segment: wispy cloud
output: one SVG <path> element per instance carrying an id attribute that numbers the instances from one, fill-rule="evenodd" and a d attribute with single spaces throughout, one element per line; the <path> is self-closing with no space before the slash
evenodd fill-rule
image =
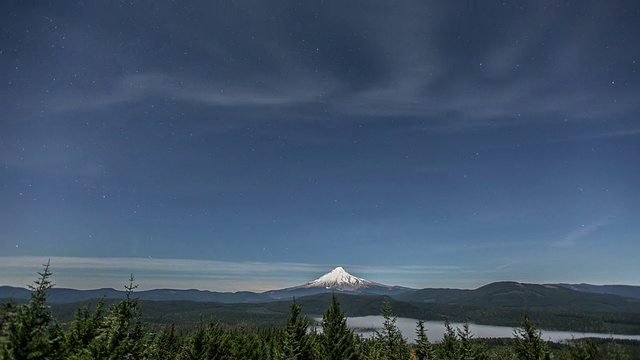
<path id="1" fill-rule="evenodd" d="M 640 136 L 640 128 L 633 128 L 631 129 L 613 130 L 584 135 L 575 137 L 574 140 L 592 140 L 614 138 Z"/>
<path id="2" fill-rule="evenodd" d="M 195 80 L 189 78 L 160 73 L 141 73 L 130 75 L 125 75 L 115 79 L 109 88 L 89 94 L 64 93 L 53 101 L 51 106 L 58 110 L 96 110 L 107 109 L 112 106 L 125 103 L 129 103 L 146 99 L 155 99 L 159 102 L 167 100 L 218 107 L 267 106 L 291 106 L 316 102 L 332 92 L 340 84 L 330 78 L 325 78 L 291 75 L 284 79 L 270 79 L 256 80 L 251 84 L 238 85 L 222 82 Z"/>
<path id="3" fill-rule="evenodd" d="M 242 19 L 252 25 L 229 28 L 224 22 L 214 22 L 194 31 L 197 36 L 187 39 L 201 50 L 201 56 L 188 60 L 200 66 L 179 70 L 158 64 L 157 56 L 135 59 L 144 64 L 154 64 L 153 71 L 115 76 L 98 88 L 93 85 L 59 93 L 49 104 L 63 110 L 103 110 L 115 105 L 149 99 L 159 102 L 179 102 L 226 109 L 260 108 L 281 110 L 286 107 L 303 106 L 305 110 L 292 116 L 299 120 L 301 114 L 314 113 L 316 119 L 327 114 L 374 118 L 387 116 L 429 119 L 425 128 L 445 132 L 456 132 L 471 128 L 518 124 L 522 122 L 550 122 L 562 117 L 586 118 L 597 115 L 637 110 L 636 92 L 614 94 L 599 85 L 611 85 L 611 79 L 591 76 L 597 83 L 567 89 L 567 84 L 584 81 L 580 58 L 599 50 L 584 34 L 598 35 L 602 27 L 591 18 L 564 17 L 577 11 L 559 11 L 552 17 L 545 11 L 534 11 L 515 25 L 496 16 L 497 26 L 505 28 L 501 36 L 480 36 L 486 41 L 482 47 L 465 46 L 467 53 L 461 53 L 455 38 L 448 39 L 441 31 L 452 19 L 460 17 L 458 5 L 424 4 L 420 6 L 373 7 L 365 17 L 357 11 L 344 19 L 327 12 L 315 12 L 315 17 L 306 19 L 310 28 L 323 28 L 330 22 L 337 25 L 315 34 L 299 34 L 303 43 L 315 44 L 306 55 L 301 56 L 299 43 L 283 41 L 280 30 L 259 33 L 260 41 L 244 41 L 231 47 L 226 36 L 242 35 L 264 19 Z M 568 21 L 573 23 L 552 42 L 547 43 L 548 33 L 553 24 L 563 24 Z M 180 59 L 192 49 L 176 44 L 173 55 Z M 344 36 L 367 28 L 368 35 L 361 37 Z M 261 59 L 258 65 L 247 62 L 221 59 Z M 385 18 L 384 22 L 370 29 L 372 18 Z M 342 39 L 325 45 L 324 40 L 332 35 Z M 250 116 L 263 118 L 263 111 L 254 111 Z M 259 9 L 251 13 L 260 14 L 262 5 L 255 5 Z M 528 36 L 518 35 L 526 27 Z M 339 29 L 353 30 L 338 34 Z"/>
<path id="4" fill-rule="evenodd" d="M 179 259 L 131 258 L 56 257 L 25 256 L 27 257 L 0 257 L 0 283 L 18 286 L 25 286 L 33 281 L 42 264 L 50 260 L 54 281 L 58 286 L 85 289 L 105 287 L 121 288 L 126 282 L 131 272 L 135 275 L 141 289 L 166 288 L 184 289 L 193 288 L 220 291 L 265 291 L 304 283 L 313 280 L 331 269 L 336 265 L 322 264 L 243 262 Z M 448 273 L 460 269 L 454 266 L 344 266 L 356 276 L 364 276 L 373 281 L 382 282 L 404 280 L 404 285 L 409 287 L 411 280 L 429 275 Z"/>
<path id="5" fill-rule="evenodd" d="M 612 216 L 606 216 L 598 219 L 590 223 L 583 224 L 578 228 L 566 234 L 564 238 L 552 244 L 555 247 L 561 247 L 559 248 L 571 247 L 577 245 L 579 240 L 585 238 L 589 236 L 594 232 L 603 227 L 611 223 L 614 217 Z"/>

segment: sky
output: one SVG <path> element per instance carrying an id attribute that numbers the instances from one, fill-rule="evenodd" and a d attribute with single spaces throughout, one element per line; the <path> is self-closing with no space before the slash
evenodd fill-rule
<path id="1" fill-rule="evenodd" d="M 50 258 L 56 286 L 82 288 L 123 287 L 133 272 L 141 288 L 194 288 L 218 291 L 266 290 L 306 283 L 340 265 L 356 276 L 394 286 L 473 288 L 501 279 L 536 283 L 567 282 L 640 285 L 640 119 L 640 2 L 634 1 L 294 1 L 7 1 L 0 6 L 0 285 L 27 286 Z"/>

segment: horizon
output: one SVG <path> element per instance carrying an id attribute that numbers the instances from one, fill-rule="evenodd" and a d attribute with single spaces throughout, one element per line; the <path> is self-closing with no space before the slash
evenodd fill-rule
<path id="1" fill-rule="evenodd" d="M 43 261 L 51 257 L 55 282 L 76 288 L 102 283 L 119 288 L 133 272 L 144 289 L 157 285 L 246 290 L 291 285 L 339 264 L 372 281 L 404 286 L 472 288 L 496 281 L 638 284 L 640 244 L 640 46 L 640 2 L 475 1 L 341 2 L 296 3 L 291 1 L 231 2 L 118 2 L 99 0 L 90 2 L 4 2 L 0 5 L 4 36 L 0 37 L 0 82 L 5 90 L 0 100 L 0 283 L 30 284 Z"/>
<path id="2" fill-rule="evenodd" d="M 640 286 L 640 283 L 603 283 L 584 281 L 554 281 L 505 279 L 476 279 L 474 283 L 451 278 L 423 279 L 424 274 L 446 274 L 449 269 L 437 268 L 348 266 L 336 265 L 282 263 L 232 263 L 216 261 L 174 259 L 116 258 L 57 258 L 47 259 L 36 257 L 9 258 L 0 256 L 0 286 L 11 286 L 25 288 L 32 284 L 41 268 L 35 269 L 28 265 L 44 260 L 45 265 L 50 260 L 51 279 L 56 288 L 65 288 L 81 290 L 92 290 L 106 288 L 121 290 L 128 284 L 129 277 L 132 273 L 138 286 L 137 291 L 164 289 L 179 290 L 195 290 L 221 292 L 238 292 L 247 291 L 260 293 L 308 284 L 340 267 L 350 275 L 384 285 L 405 287 L 413 289 L 435 288 L 440 289 L 464 289 L 473 290 L 493 283 L 510 282 L 545 285 L 562 284 L 585 284 L 599 286 L 609 285 L 626 286 Z M 80 280 L 76 274 L 80 269 L 84 275 Z M 173 267 L 175 271 L 166 271 L 167 266 Z M 131 265 L 137 262 L 147 263 L 143 265 Z M 57 261 L 67 265 L 56 266 Z M 410 280 L 393 280 L 401 278 Z"/>

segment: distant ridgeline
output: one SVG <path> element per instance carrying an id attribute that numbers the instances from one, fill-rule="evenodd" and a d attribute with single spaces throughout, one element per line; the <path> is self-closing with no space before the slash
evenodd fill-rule
<path id="1" fill-rule="evenodd" d="M 555 307 L 578 310 L 609 310 L 613 307 L 632 307 L 628 309 L 634 311 L 636 302 L 620 299 L 620 297 L 640 299 L 640 286 L 610 285 L 599 286 L 586 284 L 552 284 L 542 285 L 507 282 L 492 283 L 474 290 L 446 289 L 413 289 L 405 287 L 384 285 L 351 275 L 340 266 L 313 281 L 294 287 L 257 293 L 248 291 L 230 292 L 220 292 L 201 290 L 154 289 L 136 292 L 136 297 L 142 300 L 164 301 L 181 300 L 202 302 L 247 303 L 267 302 L 325 293 L 338 293 L 356 295 L 385 295 L 401 301 L 439 303 L 466 305 L 519 307 Z M 69 303 L 103 298 L 112 299 L 122 299 L 127 292 L 108 288 L 89 290 L 82 290 L 63 288 L 53 288 L 48 291 L 48 301 L 52 303 Z M 28 300 L 31 293 L 28 289 L 9 286 L 0 286 L 0 299 L 12 298 L 18 300 Z"/>

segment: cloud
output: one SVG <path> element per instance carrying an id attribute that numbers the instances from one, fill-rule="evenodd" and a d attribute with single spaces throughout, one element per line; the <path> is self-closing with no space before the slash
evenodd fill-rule
<path id="1" fill-rule="evenodd" d="M 495 267 L 495 269 L 496 271 L 501 270 L 503 270 L 511 267 L 512 266 L 514 265 L 510 263 L 505 263 L 507 264 L 502 264 Z"/>
<path id="2" fill-rule="evenodd" d="M 150 18 L 139 15 L 140 29 L 134 34 L 150 47 L 135 45 L 112 47 L 123 34 L 119 22 L 107 19 L 99 27 L 105 34 L 96 34 L 68 18 L 92 39 L 113 37 L 112 42 L 96 42 L 104 46 L 97 51 L 115 54 L 117 67 L 84 51 L 85 62 L 108 74 L 98 87 L 77 82 L 51 96 L 50 107 L 62 110 L 103 110 L 118 105 L 150 99 L 159 102 L 180 102 L 230 111 L 241 111 L 244 116 L 263 119 L 265 109 L 280 110 L 301 107 L 299 111 L 279 115 L 299 119 L 305 116 L 317 118 L 333 114 L 348 117 L 405 117 L 425 119 L 428 129 L 455 132 L 470 128 L 548 121 L 564 116 L 581 118 L 618 113 L 622 109 L 636 108 L 637 93 L 632 89 L 615 94 L 603 86 L 612 82 L 598 71 L 586 78 L 582 57 L 608 58 L 587 34 L 598 35 L 603 17 L 593 18 L 580 8 L 567 4 L 551 14 L 540 7 L 530 7 L 526 13 L 514 6 L 466 6 L 425 3 L 411 3 L 401 6 L 373 2 L 365 14 L 359 6 L 343 5 L 342 14 L 336 15 L 331 6 L 316 4 L 302 12 L 286 4 L 269 8 L 261 4 L 237 6 L 202 5 L 196 11 L 218 17 L 220 21 L 174 23 L 175 11 L 182 12 L 186 9 L 161 8 Z M 147 13 L 147 8 L 134 5 L 124 12 L 113 14 L 113 19 Z M 222 19 L 239 13 L 246 14 L 230 24 Z M 478 16 L 492 16 L 492 24 L 477 23 Z M 68 65 L 65 59 L 49 72 L 54 73 Z M 266 11 L 272 16 L 255 16 Z M 161 49 L 160 54 L 147 49 Z M 95 47 L 91 41 L 83 46 Z M 572 88 L 566 84 L 582 84 Z"/>
<path id="3" fill-rule="evenodd" d="M 324 78 L 311 78 L 300 75 L 291 74 L 285 79 L 278 79 L 254 80 L 252 84 L 231 84 L 223 82 L 193 80 L 186 77 L 180 78 L 171 74 L 155 73 L 140 73 L 131 75 L 124 75 L 115 79 L 108 90 L 99 91 L 92 94 L 84 94 L 64 93 L 50 103 L 57 111 L 80 110 L 103 110 L 118 105 L 151 99 L 155 99 L 159 104 L 163 101 L 176 101 L 215 107 L 243 107 L 247 106 L 264 107 L 274 107 L 293 106 L 321 101 L 323 96 L 329 94 L 338 86 L 339 82 Z"/>
<path id="4" fill-rule="evenodd" d="M 571 140 L 591 140 L 604 139 L 626 137 L 631 137 L 640 136 L 640 128 L 633 128 L 631 129 L 624 129 L 618 130 L 606 131 L 584 135 L 582 136 L 577 136 Z"/>
<path id="5" fill-rule="evenodd" d="M 121 288 L 132 272 L 135 276 L 141 290 L 159 288 L 187 289 L 192 288 L 217 291 L 264 291 L 302 284 L 312 280 L 331 270 L 335 265 L 295 263 L 235 262 L 223 261 L 180 259 L 132 258 L 62 257 L 50 257 L 24 256 L 26 257 L 0 257 L 0 283 L 21 286 L 31 283 L 43 264 L 50 260 L 54 283 L 58 286 L 85 289 L 93 289 L 103 287 Z M 369 280 L 383 282 L 401 279 L 407 282 L 429 275 L 449 273 L 460 268 L 452 266 L 353 266 L 345 265 L 346 269 L 358 276 L 366 276 Z"/>
<path id="6" fill-rule="evenodd" d="M 552 246 L 562 248 L 571 247 L 577 245 L 580 239 L 586 238 L 599 229 L 611 223 L 614 217 L 612 216 L 605 216 L 607 217 L 602 217 L 592 222 L 587 224 L 583 224 L 577 229 L 565 235 L 563 239 L 554 243 Z"/>

